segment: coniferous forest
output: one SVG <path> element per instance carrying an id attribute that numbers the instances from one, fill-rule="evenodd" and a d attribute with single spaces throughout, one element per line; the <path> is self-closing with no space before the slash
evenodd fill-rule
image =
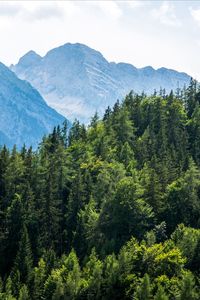
<path id="1" fill-rule="evenodd" d="M 101 120 L 96 113 L 87 128 L 76 120 L 69 130 L 65 122 L 62 127 L 56 127 L 50 135 L 44 137 L 37 151 L 24 147 L 20 150 L 15 147 L 10 150 L 2 146 L 0 153 L 0 299 L 10 300 L 47 299 L 104 299 L 165 300 L 169 299 L 188 300 L 200 299 L 200 86 L 193 79 L 187 89 L 174 91 L 167 95 L 163 89 L 151 96 L 129 93 L 121 104 L 118 100 L 113 108 L 108 108 Z"/>

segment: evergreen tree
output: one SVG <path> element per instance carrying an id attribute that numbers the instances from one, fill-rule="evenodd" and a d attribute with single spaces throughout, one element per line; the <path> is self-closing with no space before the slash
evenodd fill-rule
<path id="1" fill-rule="evenodd" d="M 33 261 L 32 256 L 31 247 L 27 230 L 26 226 L 24 225 L 22 230 L 21 239 L 19 243 L 19 247 L 12 272 L 11 274 L 14 281 L 14 287 L 15 291 L 17 291 L 17 287 L 19 283 L 18 281 L 20 280 L 20 282 L 26 284 L 30 285 L 31 284 L 33 268 Z M 25 286 L 22 290 L 23 293 L 25 293 L 26 288 Z"/>
<path id="2" fill-rule="evenodd" d="M 164 290 L 160 284 L 159 286 L 157 292 L 154 298 L 156 300 L 168 300 L 169 299 L 167 295 L 165 294 Z"/>
<path id="3" fill-rule="evenodd" d="M 54 128 L 51 134 L 44 137 L 37 150 L 23 146 L 20 151 L 15 147 L 10 151 L 5 146 L 0 149 L 0 276 L 0 299 L 31 299 L 35 300 L 48 299 L 136 299 L 180 299 L 200 299 L 199 273 L 200 223 L 200 146 L 199 137 L 200 87 L 197 82 L 191 81 L 190 88 L 168 94 L 163 88 L 152 96 L 138 95 L 132 92 L 128 94 L 122 102 L 117 101 L 112 110 L 108 107 L 102 120 L 95 114 L 88 128 L 76 120 L 69 131 L 68 122 Z"/>
<path id="4" fill-rule="evenodd" d="M 151 291 L 150 282 L 148 274 L 145 274 L 144 278 L 142 280 L 141 284 L 138 288 L 136 292 L 136 296 L 135 298 L 139 300 L 150 300 L 151 298 Z"/>
<path id="5" fill-rule="evenodd" d="M 179 294 L 178 299 L 183 300 L 195 300 L 199 299 L 199 295 L 198 295 L 195 287 L 195 283 L 193 275 L 189 273 L 187 273 L 183 278 L 181 287 L 180 296 Z"/>
<path id="6" fill-rule="evenodd" d="M 18 300 L 29 300 L 30 298 L 30 297 L 27 286 L 25 285 L 24 284 L 20 290 L 19 295 L 19 296 Z"/>

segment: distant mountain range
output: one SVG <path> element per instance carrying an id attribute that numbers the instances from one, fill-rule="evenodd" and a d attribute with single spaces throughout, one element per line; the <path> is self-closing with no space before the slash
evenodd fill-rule
<path id="1" fill-rule="evenodd" d="M 101 115 L 109 104 L 111 107 L 117 99 L 122 99 L 131 89 L 138 93 L 143 91 L 148 94 L 153 93 L 154 89 L 160 90 L 161 87 L 166 89 L 167 92 L 178 87 L 182 88 L 184 85 L 188 85 L 190 79 L 189 75 L 165 68 L 161 68 L 156 70 L 149 66 L 144 68 L 139 69 L 130 64 L 109 62 L 105 59 L 101 53 L 90 48 L 82 44 L 73 44 L 67 43 L 67 44 L 51 50 L 43 57 L 40 56 L 33 51 L 29 52 L 22 57 L 16 65 L 12 65 L 11 69 L 16 73 L 19 78 L 29 81 L 41 94 L 50 106 L 57 110 L 60 113 L 71 119 L 77 118 L 86 123 L 97 110 Z"/>
<path id="2" fill-rule="evenodd" d="M 22 57 L 16 65 L 12 65 L 10 69 L 0 62 L 0 145 L 6 144 L 10 147 L 15 144 L 20 147 L 25 143 L 28 147 L 33 144 L 34 148 L 41 139 L 43 135 L 49 133 L 56 125 L 61 124 L 65 118 L 73 120 L 75 117 L 86 124 L 96 111 L 102 114 L 107 106 L 112 106 L 118 98 L 121 100 L 129 91 L 152 93 L 155 89 L 159 90 L 161 86 L 167 91 L 188 85 L 191 76 L 186 74 L 164 68 L 156 70 L 151 67 L 147 67 L 139 69 L 129 64 L 109 62 L 105 59 L 101 53 L 81 44 L 72 44 L 68 43 L 60 47 L 51 50 L 43 58 L 33 51 L 29 52 Z"/>
<path id="3" fill-rule="evenodd" d="M 21 148 L 24 143 L 28 146 L 36 147 L 37 143 L 40 142 L 44 134 L 50 133 L 54 126 L 62 123 L 65 118 L 48 106 L 38 91 L 27 82 L 19 79 L 11 70 L 1 63 L 0 64 L 0 147 L 5 143 L 8 147 L 12 147 L 15 144 Z"/>

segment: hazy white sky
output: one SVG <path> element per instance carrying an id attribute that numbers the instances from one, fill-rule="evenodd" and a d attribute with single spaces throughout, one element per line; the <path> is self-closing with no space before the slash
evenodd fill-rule
<path id="1" fill-rule="evenodd" d="M 67 42 L 77 42 L 86 44 L 91 47 L 102 52 L 106 59 L 117 62 L 121 61 L 130 63 L 138 67 L 152 65 L 155 69 L 162 66 L 183 71 L 200 80 L 200 1 L 183 1 L 179 0 L 175 1 L 124 1 L 110 1 L 106 0 L 102 1 L 85 1 L 0 1 L 0 61 L 8 65 L 12 63 L 16 63 L 20 57 L 30 50 L 35 50 L 38 54 L 43 55 L 50 49 L 61 45 Z"/>

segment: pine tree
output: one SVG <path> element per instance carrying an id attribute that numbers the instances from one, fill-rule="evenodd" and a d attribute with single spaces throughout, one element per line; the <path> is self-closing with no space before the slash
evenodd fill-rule
<path id="1" fill-rule="evenodd" d="M 159 284 L 157 292 L 154 298 L 156 300 L 168 300 L 169 299 L 167 295 L 166 295 L 162 286 L 160 285 Z"/>
<path id="2" fill-rule="evenodd" d="M 13 286 L 12 288 L 13 284 L 12 281 L 10 276 L 9 276 L 6 281 L 5 288 L 5 299 L 8 300 L 16 300 L 16 299 L 13 295 Z"/>
<path id="3" fill-rule="evenodd" d="M 187 226 L 195 226 L 197 220 L 200 220 L 200 213 L 199 215 L 200 207 L 199 199 L 200 179 L 200 175 L 199 171 L 196 166 L 192 160 L 190 160 L 188 170 L 183 174 L 181 178 L 178 179 L 170 184 L 167 189 L 166 200 L 168 204 L 167 208 L 165 212 L 166 216 L 166 220 L 169 228 L 173 231 L 177 225 L 183 223 Z"/>
<path id="4" fill-rule="evenodd" d="M 196 101 L 195 97 L 196 99 L 197 85 L 197 81 L 192 78 L 191 77 L 190 83 L 188 87 L 185 92 L 186 96 L 185 103 L 188 116 L 191 117 L 193 113 L 196 106 Z"/>
<path id="5" fill-rule="evenodd" d="M 20 290 L 18 300 L 29 300 L 30 298 L 29 292 L 27 286 L 25 285 L 24 284 Z"/>
<path id="6" fill-rule="evenodd" d="M 151 298 L 151 289 L 150 282 L 148 274 L 145 274 L 144 278 L 142 280 L 141 284 L 138 288 L 136 292 L 136 299 L 141 300 L 150 300 Z"/>
<path id="7" fill-rule="evenodd" d="M 27 229 L 25 225 L 23 225 L 22 233 L 21 235 L 21 239 L 19 243 L 19 246 L 17 254 L 12 272 L 12 278 L 16 277 L 17 272 L 19 272 L 20 278 L 20 282 L 24 283 L 29 285 L 32 279 L 33 269 L 33 261 L 31 247 L 30 243 Z"/>
<path id="8" fill-rule="evenodd" d="M 23 224 L 24 212 L 22 203 L 21 196 L 17 194 L 15 194 L 14 198 L 11 203 L 6 212 L 6 222 L 7 234 L 4 247 L 5 247 L 4 258 L 6 255 L 7 259 L 6 262 L 4 259 L 4 264 L 6 272 L 10 269 L 16 256 L 17 251 L 20 238 L 20 234 L 22 229 Z"/>
<path id="9" fill-rule="evenodd" d="M 196 289 L 195 284 L 194 278 L 192 274 L 188 272 L 188 273 L 183 276 L 182 283 L 181 287 L 180 294 L 178 297 L 178 299 L 183 300 L 198 300 L 199 298 L 199 296 Z"/>
<path id="10" fill-rule="evenodd" d="M 42 298 L 43 297 L 44 289 L 44 285 L 47 278 L 48 274 L 47 275 L 46 265 L 45 261 L 41 258 L 38 264 L 38 267 L 35 267 L 34 270 L 33 280 L 34 282 L 33 295 L 33 299 L 38 300 Z"/>

